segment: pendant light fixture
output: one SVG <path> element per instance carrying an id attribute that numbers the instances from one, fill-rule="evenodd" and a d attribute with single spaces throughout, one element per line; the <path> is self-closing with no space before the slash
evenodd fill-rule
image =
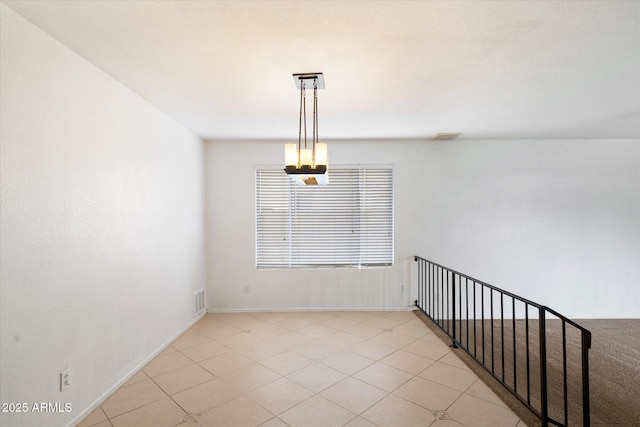
<path id="1" fill-rule="evenodd" d="M 285 171 L 293 181 L 300 185 L 328 185 L 328 157 L 327 144 L 318 142 L 318 124 L 317 89 L 324 89 L 324 78 L 322 73 L 304 73 L 302 74 L 293 74 L 294 81 L 300 93 L 299 132 L 298 144 L 285 144 Z M 306 89 L 313 89 L 313 114 L 312 141 L 308 145 L 307 136 L 306 95 Z"/>

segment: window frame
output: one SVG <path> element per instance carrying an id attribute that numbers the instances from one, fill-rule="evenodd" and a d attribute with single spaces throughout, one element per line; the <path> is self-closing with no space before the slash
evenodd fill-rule
<path id="1" fill-rule="evenodd" d="M 351 217 L 337 215 L 343 220 L 358 221 L 357 238 L 349 240 L 351 245 L 357 245 L 357 250 L 346 251 L 338 262 L 328 262 L 322 260 L 330 251 L 325 247 L 318 258 L 312 258 L 313 254 L 311 249 L 301 250 L 296 254 L 296 242 L 305 237 L 309 238 L 309 231 L 296 234 L 294 229 L 308 227 L 309 217 L 315 224 L 318 212 L 305 211 L 301 213 L 302 198 L 308 203 L 314 204 L 313 191 L 327 191 L 324 186 L 310 187 L 296 185 L 284 172 L 281 166 L 267 165 L 256 165 L 254 170 L 255 188 L 254 198 L 255 220 L 255 269 L 265 270 L 282 269 L 290 270 L 307 269 L 352 269 L 391 268 L 394 264 L 395 239 L 394 206 L 394 169 L 392 164 L 367 164 L 365 165 L 345 165 L 333 166 L 329 171 L 329 188 L 332 184 L 332 171 L 335 182 L 337 172 L 343 172 L 357 184 L 350 189 L 344 189 L 345 183 L 339 183 L 341 188 L 333 191 L 343 196 L 349 197 L 349 191 L 359 194 L 356 201 L 351 202 L 358 205 L 357 212 Z M 272 218 L 274 222 L 281 221 L 274 229 L 280 227 L 278 230 L 259 228 L 264 225 L 263 201 L 268 197 L 272 197 L 268 202 L 277 204 L 281 210 L 286 210 L 287 214 Z M 263 179 L 282 179 L 276 185 L 282 185 L 283 194 L 281 198 L 268 194 L 261 193 Z M 265 243 L 263 234 L 270 232 L 279 233 L 287 243 L 282 245 Z M 372 248 L 382 248 L 382 252 L 371 250 L 367 257 L 365 245 L 367 239 L 372 239 Z M 331 220 L 309 227 L 317 229 L 331 225 Z M 362 223 L 367 214 L 375 219 L 368 222 L 368 227 L 362 227 Z M 366 200 L 376 195 L 378 198 L 367 209 Z M 345 239 L 337 232 L 327 238 Z M 363 180 L 367 173 L 373 173 L 371 180 Z M 307 216 L 298 223 L 295 220 L 295 216 Z M 343 249 L 349 244 L 344 241 L 337 248 Z M 368 194 L 366 185 L 374 185 Z M 274 176 L 261 175 L 262 170 Z M 282 172 L 282 176 L 277 176 L 278 172 Z M 377 214 L 372 215 L 372 208 Z M 268 254 L 269 249 L 275 253 Z M 345 208 L 339 205 L 336 209 Z M 357 252 L 357 263 L 354 257 Z"/>

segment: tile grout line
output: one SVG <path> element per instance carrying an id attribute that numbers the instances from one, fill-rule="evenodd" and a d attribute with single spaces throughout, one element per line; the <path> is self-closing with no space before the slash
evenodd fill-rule
<path id="1" fill-rule="evenodd" d="M 144 367 L 139 370 L 145 373 L 146 377 L 161 390 L 164 396 L 141 406 L 119 414 L 114 418 L 139 409 L 168 397 L 182 411 L 186 414 L 183 423 L 191 413 L 161 387 L 155 378 L 173 372 L 192 366 L 197 366 L 213 376 L 212 378 L 178 391 L 174 395 L 192 389 L 212 380 L 217 379 L 238 392 L 239 396 L 226 402 L 221 403 L 204 411 L 207 412 L 241 397 L 245 397 L 272 416 L 267 421 L 275 418 L 288 425 L 285 421 L 280 418 L 282 414 L 315 397 L 322 398 L 355 415 L 346 424 L 350 423 L 361 417 L 371 422 L 368 418 L 361 416 L 390 395 L 434 413 L 435 422 L 439 420 L 434 411 L 421 405 L 403 398 L 395 393 L 402 387 L 416 378 L 428 381 L 433 380 L 419 376 L 436 363 L 442 363 L 454 369 L 468 372 L 455 365 L 442 360 L 451 354 L 456 355 L 450 350 L 435 360 L 405 348 L 417 342 L 422 341 L 430 342 L 426 338 L 429 334 L 424 334 L 418 337 L 393 330 L 414 321 L 414 319 L 401 319 L 386 317 L 375 325 L 395 323 L 394 327 L 386 327 L 372 326 L 380 331 L 372 335 L 363 336 L 346 330 L 362 326 L 370 326 L 364 318 L 354 321 L 351 317 L 331 315 L 331 317 L 311 320 L 307 318 L 301 318 L 305 321 L 310 321 L 311 324 L 292 329 L 286 326 L 286 319 L 277 321 L 268 320 L 261 316 L 254 314 L 248 314 L 255 321 L 268 323 L 267 325 L 256 327 L 251 326 L 253 320 L 244 321 L 240 317 L 241 328 L 232 320 L 225 322 L 221 322 L 215 326 L 227 326 L 239 330 L 231 334 L 214 338 L 196 328 L 197 323 L 191 327 L 188 331 L 175 340 L 193 333 L 206 337 L 206 342 L 197 343 L 180 349 L 170 344 L 170 347 L 184 357 L 189 360 L 189 364 L 157 375 L 152 377 L 144 372 Z M 200 365 L 202 363 L 231 352 L 242 355 L 251 361 L 251 365 L 256 365 L 269 370 L 277 374 L 277 378 L 271 380 L 253 389 L 248 389 L 246 393 Z M 293 381 L 313 394 L 276 414 L 249 396 L 251 392 L 268 386 L 282 379 Z M 384 393 L 384 395 L 371 403 L 365 408 L 356 413 L 345 407 L 343 403 L 335 401 L 321 394 L 348 379 L 359 381 Z M 320 364 L 339 373 L 343 378 L 316 392 L 288 377 L 315 364 Z M 354 376 L 376 364 L 381 365 L 408 375 L 406 379 L 388 391 Z M 305 345 L 334 336 L 340 333 L 348 334 L 355 339 L 355 343 L 346 345 L 338 344 L 336 350 L 318 359 L 316 363 L 312 363 L 317 359 L 311 359 L 305 354 L 298 352 L 297 349 Z M 277 353 L 264 357 L 256 356 L 251 352 L 220 342 L 220 340 L 240 335 L 241 334 L 249 334 L 254 338 L 274 344 L 281 349 Z M 285 374 L 274 370 L 265 364 L 266 360 L 282 355 L 288 351 L 312 362 Z M 348 352 L 372 362 L 352 372 L 347 373 L 324 363 L 327 358 Z M 420 358 L 433 362 L 422 368 L 415 373 L 401 369 L 382 361 L 394 355 L 400 355 L 401 351 Z M 209 344 L 215 343 L 224 347 L 227 351 L 199 361 L 194 360 L 183 352 L 199 345 Z M 366 343 L 388 346 L 394 350 L 379 357 L 371 358 L 371 356 L 351 351 L 354 347 Z M 279 337 L 293 332 L 297 333 L 309 339 L 306 343 L 302 344 L 297 343 L 291 346 L 273 342 Z M 333 330 L 329 334 L 318 337 L 310 336 L 299 331 L 314 326 L 319 326 Z M 283 328 L 288 331 L 269 337 L 262 336 L 253 332 L 262 328 L 272 327 L 273 326 Z M 471 396 L 466 392 L 478 381 L 477 377 L 464 391 L 454 389 L 437 381 L 433 381 L 440 385 L 449 388 L 459 394 L 447 408 L 451 408 L 463 395 Z M 397 334 L 396 338 L 409 341 L 403 344 L 393 341 L 395 345 L 390 345 L 388 340 L 376 340 L 375 338 L 386 334 Z M 338 319 L 356 323 L 344 328 L 339 328 L 325 325 L 322 323 L 332 320 L 337 321 Z M 108 422 L 113 426 L 112 419 L 108 417 L 100 405 L 100 409 L 104 414 Z M 478 399 L 495 406 L 500 407 L 494 403 Z M 454 420 L 458 423 L 463 424 L 459 421 Z M 520 422 L 519 418 L 516 425 Z M 380 319 L 381 316 L 374 319 Z"/>

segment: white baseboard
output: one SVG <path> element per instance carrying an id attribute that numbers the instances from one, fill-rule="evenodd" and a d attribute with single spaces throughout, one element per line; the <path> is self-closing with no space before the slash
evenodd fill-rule
<path id="1" fill-rule="evenodd" d="M 226 309 L 219 309 L 213 308 L 207 309 L 207 313 L 236 313 L 259 312 L 312 312 L 335 311 L 410 311 L 414 310 L 416 306 L 410 306 L 406 307 L 337 307 L 333 308 L 321 307 L 299 308 L 248 308 Z"/>
<path id="2" fill-rule="evenodd" d="M 67 427 L 71 427 L 75 426 L 79 423 L 94 410 L 99 406 L 110 396 L 124 384 L 148 363 L 166 348 L 176 339 L 190 328 L 207 313 L 203 309 L 202 313 L 192 320 L 187 326 L 177 333 L 175 334 L 150 355 L 143 360 L 119 381 L 111 387 L 90 405 L 85 409 L 68 424 Z"/>

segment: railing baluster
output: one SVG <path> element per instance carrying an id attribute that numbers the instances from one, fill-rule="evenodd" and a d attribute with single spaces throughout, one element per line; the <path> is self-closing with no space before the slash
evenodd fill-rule
<path id="1" fill-rule="evenodd" d="M 485 286 L 481 287 L 481 302 L 482 332 L 482 364 L 485 365 L 485 326 L 484 305 L 484 287 Z"/>
<path id="2" fill-rule="evenodd" d="M 439 273 L 439 267 L 435 265 L 434 269 L 435 281 L 434 285 L 435 299 L 434 298 L 435 303 L 435 307 L 434 311 L 435 315 L 434 319 L 437 323 L 439 322 L 440 310 L 439 308 L 441 303 L 442 297 L 441 293 L 439 289 L 440 284 Z"/>
<path id="3" fill-rule="evenodd" d="M 477 341 L 476 314 L 476 301 L 477 303 L 476 294 L 476 283 L 477 282 L 473 281 L 473 299 L 474 303 L 473 308 L 473 323 L 474 331 L 473 335 L 474 345 L 474 357 L 476 357 L 477 353 Z"/>
<path id="4" fill-rule="evenodd" d="M 469 297 L 468 282 L 468 278 L 465 278 L 465 293 L 466 315 L 466 348 L 469 349 Z"/>
<path id="5" fill-rule="evenodd" d="M 431 290 L 432 296 L 431 311 L 432 317 L 435 317 L 435 315 L 437 308 L 437 276 L 435 272 L 435 267 L 432 263 L 431 266 L 431 271 L 432 281 Z"/>
<path id="6" fill-rule="evenodd" d="M 589 381 L 589 364 L 588 351 L 591 347 L 591 333 L 583 328 L 581 335 L 582 365 L 582 380 L 583 402 L 583 427 L 590 427 L 590 404 Z"/>
<path id="7" fill-rule="evenodd" d="M 418 292 L 418 298 L 416 302 L 416 306 L 417 305 L 423 309 L 424 309 L 423 301 L 421 297 L 421 290 L 423 286 L 422 283 L 423 283 L 422 270 L 422 262 L 418 262 Z M 417 256 L 414 260 L 418 261 Z"/>
<path id="8" fill-rule="evenodd" d="M 451 306 L 452 306 L 451 312 L 452 320 L 452 326 L 453 332 L 452 339 L 452 343 L 451 348 L 457 348 L 456 341 L 456 320 L 455 322 L 456 314 L 456 290 L 455 285 L 456 281 L 455 278 L 455 274 L 452 273 L 451 277 L 452 283 L 452 302 Z"/>
<path id="9" fill-rule="evenodd" d="M 441 301 L 441 305 L 440 320 L 442 326 L 444 327 L 445 309 L 444 303 L 445 299 L 444 286 L 444 271 L 441 267 L 440 272 L 440 276 L 441 284 L 440 282 L 441 292 L 440 297 Z"/>
<path id="10" fill-rule="evenodd" d="M 530 404 L 530 361 L 529 338 L 529 309 L 528 311 L 529 304 L 525 302 L 525 319 L 526 341 L 526 362 L 527 384 L 527 404 L 531 405 Z"/>
<path id="11" fill-rule="evenodd" d="M 517 353 L 516 344 L 516 321 L 515 298 L 512 297 L 512 326 L 513 348 L 513 376 L 514 390 L 517 395 L 517 366 L 516 357 Z"/>
<path id="12" fill-rule="evenodd" d="M 433 316 L 433 300 L 432 285 L 433 287 L 432 280 L 432 264 L 428 262 L 427 267 L 427 274 L 428 280 L 427 295 L 428 301 L 426 305 L 428 306 L 430 316 Z"/>
<path id="13" fill-rule="evenodd" d="M 437 304 L 438 300 L 437 287 L 437 276 L 435 272 L 436 266 L 432 264 L 431 264 L 432 286 L 432 300 L 431 315 L 433 320 L 437 317 Z"/>
<path id="14" fill-rule="evenodd" d="M 491 307 L 490 305 L 491 311 L 490 309 L 491 323 L 491 369 L 492 373 L 495 373 L 494 366 L 495 351 L 494 350 L 494 314 L 493 305 L 494 307 L 493 300 L 493 288 L 491 288 L 490 291 L 490 299 Z"/>
<path id="15" fill-rule="evenodd" d="M 426 294 L 427 284 L 427 278 L 425 269 L 426 265 L 422 261 L 419 265 L 420 287 L 419 298 L 420 296 L 420 306 L 422 310 L 426 313 L 428 311 L 427 304 L 427 298 Z"/>
<path id="16" fill-rule="evenodd" d="M 425 296 L 424 311 L 429 313 L 430 317 L 432 314 L 431 308 L 430 306 L 432 299 L 430 291 L 431 285 L 431 279 L 430 270 L 431 266 L 430 263 L 426 263 L 423 268 L 425 269 L 424 277 L 425 275 L 426 284 L 424 292 Z"/>
<path id="17" fill-rule="evenodd" d="M 438 277 L 440 289 L 439 290 L 439 304 L 440 302 L 438 309 L 438 321 L 440 324 L 442 328 L 443 326 L 442 320 L 443 314 L 443 306 L 444 296 L 443 289 L 444 291 L 443 282 L 443 272 L 442 268 L 439 268 L 439 272 Z"/>
<path id="18" fill-rule="evenodd" d="M 564 421 L 565 425 L 568 425 L 568 396 L 567 373 L 567 366 L 566 343 L 566 323 L 564 319 L 562 321 L 562 337 L 563 359 L 563 384 L 564 406 Z"/>
<path id="19" fill-rule="evenodd" d="M 463 340 L 462 335 L 462 297 L 462 281 L 459 276 L 456 281 L 457 285 L 457 289 L 456 292 L 458 296 L 458 305 L 455 311 L 458 318 L 458 326 L 457 330 L 460 344 L 462 344 Z"/>
<path id="20" fill-rule="evenodd" d="M 539 344 L 540 348 L 539 352 L 540 360 L 540 390 L 542 427 L 548 427 L 548 413 L 547 390 L 547 377 L 546 354 L 546 334 L 545 309 L 541 306 L 539 309 Z"/>
<path id="21" fill-rule="evenodd" d="M 425 284 L 423 292 L 424 303 L 423 304 L 423 310 L 430 315 L 432 315 L 430 308 L 431 297 L 429 291 L 431 284 L 431 279 L 429 273 L 430 267 L 430 263 L 423 263 L 423 275 Z"/>
<path id="22" fill-rule="evenodd" d="M 462 310 L 462 281 L 460 276 L 459 275 L 457 282 L 458 290 L 457 288 L 458 297 L 458 301 L 459 303 L 457 308 L 458 322 L 459 322 L 458 329 L 459 341 L 461 345 L 463 341 L 462 315 L 463 315 Z"/>
<path id="23" fill-rule="evenodd" d="M 455 290 L 450 281 L 454 280 L 452 273 L 450 278 L 450 273 L 448 270 L 446 274 L 447 280 L 447 302 L 453 302 L 450 304 L 446 304 L 447 310 L 447 323 L 449 330 L 453 330 L 453 337 L 455 341 L 455 322 L 452 326 L 453 312 L 455 308 Z M 452 296 L 452 298 L 449 297 Z"/>
<path id="24" fill-rule="evenodd" d="M 500 300 L 501 322 L 501 369 L 503 383 L 505 380 L 505 362 L 504 339 L 504 294 L 500 291 Z"/>

